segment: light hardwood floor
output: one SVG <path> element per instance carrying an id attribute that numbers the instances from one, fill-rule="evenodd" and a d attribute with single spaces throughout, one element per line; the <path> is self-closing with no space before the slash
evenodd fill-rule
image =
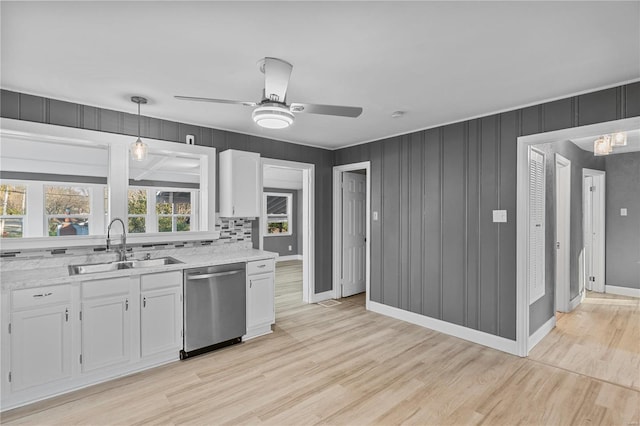
<path id="1" fill-rule="evenodd" d="M 638 306 L 627 311 L 625 301 L 613 305 L 622 317 L 606 319 L 612 328 L 581 324 L 577 327 L 604 332 L 599 337 L 567 340 L 561 337 L 568 332 L 561 323 L 527 360 L 366 311 L 363 294 L 342 300 L 336 306 L 303 305 L 299 262 L 283 263 L 277 267 L 276 314 L 277 323 L 273 334 L 182 362 L 177 362 L 2 414 L 2 424 L 252 424 L 295 425 L 321 424 L 382 425 L 405 424 L 425 425 L 446 424 L 540 424 L 563 425 L 578 424 L 637 425 L 640 420 L 640 394 L 634 381 L 616 382 L 622 376 L 639 376 L 638 364 L 623 363 L 627 373 L 603 377 L 591 374 L 592 370 L 607 375 L 608 369 L 583 369 L 570 360 L 584 356 L 617 363 L 620 351 L 638 352 Z M 567 316 L 589 317 L 590 301 Z M 574 349 L 568 361 L 559 355 L 567 344 Z M 617 346 L 613 355 L 595 343 L 598 338 L 603 346 Z"/>

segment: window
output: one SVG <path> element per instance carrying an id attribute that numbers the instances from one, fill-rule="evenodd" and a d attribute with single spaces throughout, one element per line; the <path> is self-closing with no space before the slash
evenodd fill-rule
<path id="1" fill-rule="evenodd" d="M 0 195 L 2 199 L 2 209 L 0 217 L 1 238 L 41 237 L 45 236 L 56 237 L 74 235 L 89 235 L 104 234 L 104 222 L 107 213 L 106 209 L 107 189 L 106 185 L 82 184 L 77 184 L 43 181 L 18 181 L 4 180 L 0 186 Z"/>
<path id="2" fill-rule="evenodd" d="M 198 210 L 193 207 L 197 198 L 197 190 L 186 190 L 171 188 L 164 188 L 160 189 L 155 187 L 150 188 L 130 187 L 128 194 L 128 233 L 166 232 L 178 232 L 197 231 L 197 218 L 194 212 Z"/>
<path id="3" fill-rule="evenodd" d="M 287 235 L 292 235 L 292 194 L 264 192 L 264 206 L 265 228 L 264 233 L 266 236 Z"/>
<path id="4" fill-rule="evenodd" d="M 0 195 L 2 198 L 2 210 L 0 216 L 0 234 L 2 238 L 22 238 L 24 233 L 24 227 L 26 212 L 26 204 L 27 188 L 23 185 L 18 185 L 2 184 L 0 187 Z"/>

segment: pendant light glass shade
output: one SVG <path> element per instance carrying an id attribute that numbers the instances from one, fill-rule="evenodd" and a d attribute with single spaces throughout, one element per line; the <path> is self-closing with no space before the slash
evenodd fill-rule
<path id="1" fill-rule="evenodd" d="M 148 99 L 138 96 L 131 97 L 131 101 L 138 105 L 138 137 L 136 141 L 132 143 L 130 149 L 133 160 L 138 161 L 143 161 L 147 158 L 148 150 L 148 145 L 143 142 L 140 137 L 140 104 L 146 104 Z"/>
<path id="2" fill-rule="evenodd" d="M 624 132 L 619 132 L 612 135 L 612 140 L 611 142 L 612 146 L 626 146 L 627 144 L 627 134 Z"/>
<path id="3" fill-rule="evenodd" d="M 602 136 L 594 141 L 594 156 L 600 156 L 607 155 L 612 152 L 613 149 L 611 145 L 611 140 L 609 136 Z"/>

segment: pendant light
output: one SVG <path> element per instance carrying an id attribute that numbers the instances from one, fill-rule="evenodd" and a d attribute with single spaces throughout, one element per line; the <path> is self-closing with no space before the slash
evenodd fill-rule
<path id="1" fill-rule="evenodd" d="M 140 137 L 140 104 L 147 104 L 147 99 L 143 97 L 137 96 L 131 97 L 131 101 L 138 105 L 138 137 L 136 141 L 131 144 L 131 153 L 133 160 L 138 161 L 144 161 L 147 157 L 148 149 L 148 145 L 143 142 Z"/>

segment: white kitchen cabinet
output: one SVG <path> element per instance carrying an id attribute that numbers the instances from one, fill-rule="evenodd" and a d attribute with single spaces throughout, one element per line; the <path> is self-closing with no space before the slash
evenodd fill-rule
<path id="1" fill-rule="evenodd" d="M 69 299 L 66 303 L 23 310 L 11 313 L 10 337 L 11 353 L 10 381 L 11 391 L 17 391 L 71 377 L 71 350 L 72 346 Z M 41 289 L 37 289 L 40 294 L 48 294 Z"/>
<path id="2" fill-rule="evenodd" d="M 82 283 L 81 324 L 81 361 L 83 373 L 127 362 L 130 360 L 131 332 L 131 321 L 130 310 L 131 306 L 130 283 L 130 277 L 98 280 Z"/>
<path id="3" fill-rule="evenodd" d="M 247 333 L 244 337 L 245 340 L 272 332 L 271 325 L 275 323 L 275 267 L 273 258 L 268 260 L 248 262 L 247 267 Z"/>
<path id="4" fill-rule="evenodd" d="M 219 154 L 220 185 L 219 183 L 220 211 L 220 217 L 259 217 L 261 208 L 262 179 L 260 155 L 256 153 L 233 150 L 227 150 Z"/>
<path id="5" fill-rule="evenodd" d="M 141 279 L 141 320 L 140 343 L 141 357 L 148 357 L 172 351 L 177 355 L 182 347 L 181 337 L 182 333 L 182 304 L 181 300 L 182 290 L 182 273 L 177 271 L 163 273 L 143 275 Z"/>

